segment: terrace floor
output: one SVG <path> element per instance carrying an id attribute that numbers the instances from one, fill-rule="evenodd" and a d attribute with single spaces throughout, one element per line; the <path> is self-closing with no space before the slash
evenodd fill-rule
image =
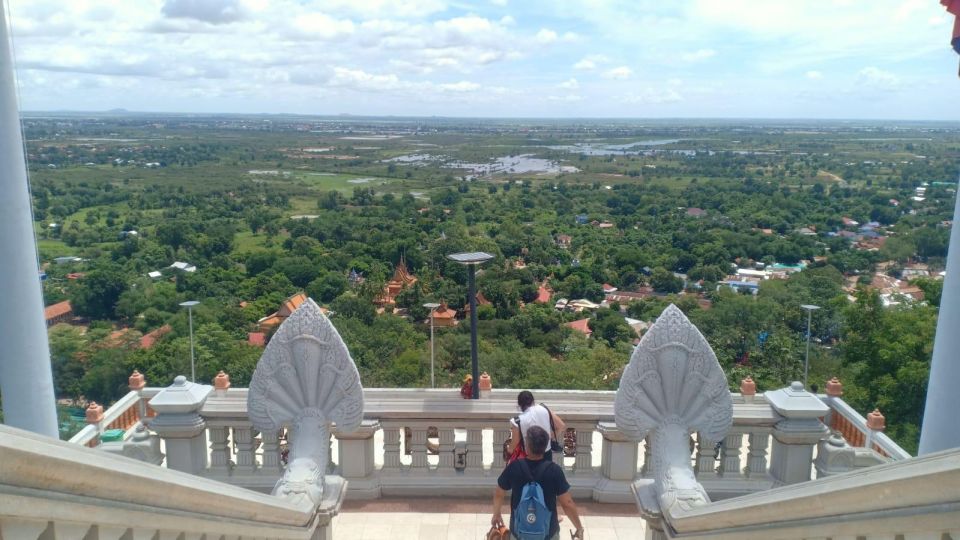
<path id="1" fill-rule="evenodd" d="M 346 501 L 334 524 L 335 537 L 361 540 L 483 540 L 490 527 L 491 501 L 471 499 L 454 500 L 446 499 L 380 499 L 369 501 Z M 635 540 L 644 537 L 645 523 L 633 504 L 603 504 L 588 502 L 577 502 L 587 540 Z M 560 540 L 569 539 L 570 521 L 566 518 L 561 524 Z M 509 498 L 502 509 L 508 512 Z"/>

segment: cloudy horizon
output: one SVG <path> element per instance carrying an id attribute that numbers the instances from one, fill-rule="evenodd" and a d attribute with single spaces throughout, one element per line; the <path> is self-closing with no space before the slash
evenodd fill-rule
<path id="1" fill-rule="evenodd" d="M 817 3 L 741 0 L 665 3 L 647 0 L 624 3 L 577 0 L 534 1 L 488 0 L 470 3 L 442 0 L 75 0 L 64 5 L 56 0 L 8 0 L 23 110 L 102 111 L 116 109 L 149 112 L 395 116 L 613 118 L 762 118 L 959 120 L 957 56 L 949 47 L 951 18 L 935 0 L 822 1 Z"/>

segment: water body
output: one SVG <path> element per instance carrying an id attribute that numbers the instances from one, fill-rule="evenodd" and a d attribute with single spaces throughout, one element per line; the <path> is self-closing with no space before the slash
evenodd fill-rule
<path id="1" fill-rule="evenodd" d="M 638 155 L 648 153 L 650 147 L 674 144 L 682 141 L 682 139 L 659 139 L 655 140 L 636 141 L 622 144 L 608 144 L 587 142 L 570 145 L 558 145 L 546 146 L 550 149 L 592 156 L 621 155 Z"/>
<path id="2" fill-rule="evenodd" d="M 557 161 L 533 157 L 533 154 L 527 154 L 492 158 L 488 163 L 471 163 L 452 159 L 446 156 L 427 154 L 409 154 L 392 158 L 383 161 L 401 163 L 417 166 L 424 166 L 428 164 L 437 164 L 443 167 L 470 171 L 468 177 L 493 175 L 494 174 L 553 174 L 565 172 L 579 172 L 576 167 L 562 165 Z"/>

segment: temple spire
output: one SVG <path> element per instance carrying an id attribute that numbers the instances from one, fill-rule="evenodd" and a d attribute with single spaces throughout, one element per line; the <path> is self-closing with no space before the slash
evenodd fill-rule
<path id="1" fill-rule="evenodd" d="M 0 329 L 0 388 L 5 424 L 52 437 L 59 437 L 49 349 L 38 263 L 24 149 L 18 107 L 15 77 L 5 1 L 0 0 L 0 110 L 0 237 L 0 249 L 4 254 L 5 264 L 0 276 L 0 312 L 6 315 Z"/>
<path id="2" fill-rule="evenodd" d="M 937 324 L 919 446 L 919 455 L 960 447 L 960 432 L 957 428 L 956 414 L 960 407 L 960 393 L 957 388 L 960 383 L 960 332 L 956 332 L 960 324 L 960 197 L 957 196 L 947 256 L 946 268 Z"/>

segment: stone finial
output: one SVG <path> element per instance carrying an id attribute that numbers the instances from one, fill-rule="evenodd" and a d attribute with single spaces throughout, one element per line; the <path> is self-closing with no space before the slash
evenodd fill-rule
<path id="1" fill-rule="evenodd" d="M 95 401 L 91 401 L 87 407 L 85 411 L 86 422 L 89 424 L 96 424 L 103 420 L 103 414 L 104 410 L 102 405 L 97 404 Z"/>
<path id="2" fill-rule="evenodd" d="M 214 384 L 215 390 L 221 391 L 225 391 L 230 388 L 231 385 L 229 375 L 222 370 L 221 369 L 214 379 Z"/>
<path id="3" fill-rule="evenodd" d="M 483 372 L 480 377 L 479 382 L 479 391 L 488 391 L 492 390 L 492 381 L 490 377 L 487 372 Z"/>
<path id="4" fill-rule="evenodd" d="M 128 388 L 132 391 L 139 391 L 143 389 L 146 385 L 145 377 L 137 370 L 135 369 L 129 377 L 128 380 Z"/>
<path id="5" fill-rule="evenodd" d="M 262 431 L 275 431 L 285 426 L 291 426 L 292 437 L 287 466 L 282 479 L 274 487 L 273 493 L 297 503 L 303 499 L 319 505 L 324 489 L 324 478 L 329 462 L 331 424 L 335 422 L 338 432 L 349 433 L 359 427 L 363 416 L 363 392 L 357 367 L 340 335 L 315 302 L 308 298 L 282 323 L 262 354 L 250 382 L 248 394 L 248 414 L 253 427 Z"/>
<path id="6" fill-rule="evenodd" d="M 843 385 L 837 377 L 833 377 L 828 382 L 827 380 L 825 390 L 827 396 L 834 397 L 841 397 L 843 394 Z"/>
<path id="7" fill-rule="evenodd" d="M 873 411 L 867 414 L 867 427 L 872 430 L 877 431 L 883 431 L 885 428 L 885 418 L 876 407 Z"/>
<path id="8" fill-rule="evenodd" d="M 742 396 L 754 396 L 756 393 L 756 385 L 752 378 L 748 376 L 741 381 L 740 390 Z"/>

